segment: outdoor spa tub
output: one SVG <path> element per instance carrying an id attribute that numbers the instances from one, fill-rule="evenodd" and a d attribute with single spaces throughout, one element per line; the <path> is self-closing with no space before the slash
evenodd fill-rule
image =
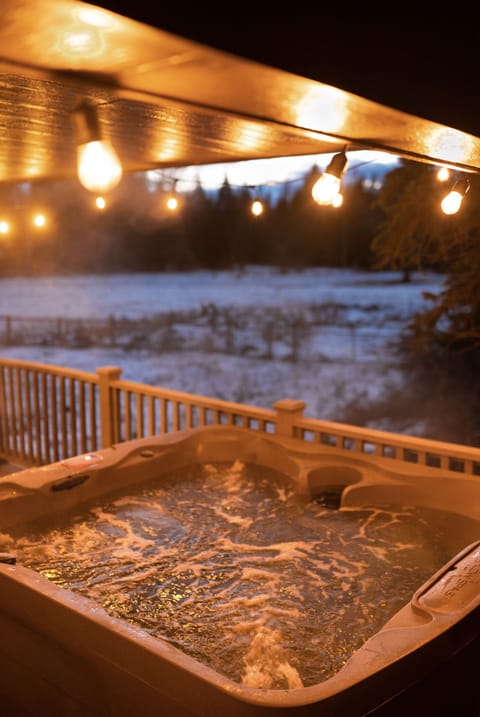
<path id="1" fill-rule="evenodd" d="M 25 470 L 0 479 L 0 713 L 6 717 L 31 716 L 247 717 L 251 715 L 337 715 L 446 713 L 446 706 L 461 715 L 479 715 L 476 679 L 480 629 L 480 478 L 364 454 L 361 459 L 333 447 L 233 427 L 221 426 L 192 429 L 120 444 L 43 467 Z"/>

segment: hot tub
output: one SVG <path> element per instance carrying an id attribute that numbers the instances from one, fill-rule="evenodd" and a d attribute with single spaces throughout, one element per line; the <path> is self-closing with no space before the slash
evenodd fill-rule
<path id="1" fill-rule="evenodd" d="M 194 429 L 125 443 L 40 468 L 26 470 L 0 479 L 0 703 L 5 716 L 50 715 L 158 715 L 214 717 L 259 715 L 399 715 L 414 709 L 456 710 L 457 714 L 479 717 L 475 664 L 480 652 L 480 481 L 474 476 L 443 474 L 437 469 L 409 464 L 393 471 L 388 459 L 365 455 L 360 461 L 329 447 L 226 426 Z"/>

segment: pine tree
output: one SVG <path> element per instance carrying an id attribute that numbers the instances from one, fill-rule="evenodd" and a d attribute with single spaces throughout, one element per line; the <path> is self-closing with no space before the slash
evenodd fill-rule
<path id="1" fill-rule="evenodd" d="M 416 314 L 410 327 L 415 347 L 430 353 L 458 350 L 476 353 L 480 348 L 480 180 L 477 176 L 470 176 L 470 189 L 458 214 L 447 216 L 440 209 L 441 197 L 449 190 L 436 179 L 436 168 L 426 164 L 405 161 L 387 176 L 378 197 L 378 206 L 384 215 L 381 225 L 371 245 L 376 258 L 375 268 L 400 270 L 405 273 L 425 269 L 441 271 L 446 277 L 441 292 L 424 295 L 430 302 L 429 308 Z"/>

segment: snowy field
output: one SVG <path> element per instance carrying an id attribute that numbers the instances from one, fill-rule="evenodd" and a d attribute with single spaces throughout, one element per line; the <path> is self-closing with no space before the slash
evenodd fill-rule
<path id="1" fill-rule="evenodd" d="M 442 285 L 442 278 L 433 274 L 415 274 L 410 284 L 399 283 L 399 274 L 387 272 L 360 272 L 337 269 L 312 269 L 282 273 L 268 268 L 252 267 L 242 271 L 203 271 L 184 273 L 169 273 L 94 275 L 34 278 L 0 278 L 0 315 L 86 317 L 94 315 L 99 317 L 112 315 L 138 318 L 144 315 L 169 310 L 185 310 L 213 304 L 219 307 L 270 307 L 277 306 L 304 307 L 332 302 L 349 305 L 353 309 L 378 304 L 386 314 L 392 313 L 406 317 L 423 304 L 422 290 L 435 291 Z"/>
<path id="2" fill-rule="evenodd" d="M 290 316 L 323 316 L 323 324 L 301 342 L 299 354 L 292 360 L 289 343 L 277 342 L 270 357 L 254 348 L 260 334 L 242 337 L 242 347 L 249 345 L 250 353 L 240 349 L 227 352 L 215 348 L 215 326 L 202 350 L 184 334 L 200 330 L 193 324 L 182 325 L 179 346 L 171 351 L 168 344 L 152 343 L 146 348 L 96 346 L 85 348 L 19 345 L 1 346 L 1 356 L 81 369 L 91 372 L 104 365 L 121 366 L 123 377 L 134 381 L 257 406 L 269 407 L 280 398 L 296 398 L 307 403 L 306 415 L 341 422 L 354 406 L 360 407 L 395 392 L 406 380 L 391 342 L 400 335 L 409 317 L 424 304 L 422 291 L 437 292 L 442 286 L 442 277 L 432 274 L 415 274 L 411 283 L 400 283 L 398 274 L 319 269 L 281 273 L 274 270 L 252 267 L 241 272 L 216 272 L 170 273 L 0 279 L 0 322 L 5 317 L 134 318 L 140 330 L 143 318 L 171 311 L 188 312 L 210 307 L 220 312 L 227 309 L 230 315 L 253 316 L 275 316 L 275 311 Z M 424 435 L 424 426 L 413 415 L 399 420 L 388 415 L 362 419 L 364 425 L 416 435 Z"/>

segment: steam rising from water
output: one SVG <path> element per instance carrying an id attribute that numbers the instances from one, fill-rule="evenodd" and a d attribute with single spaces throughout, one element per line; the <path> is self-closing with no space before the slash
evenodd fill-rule
<path id="1" fill-rule="evenodd" d="M 92 598 L 111 614 L 141 626 L 148 633 L 162 638 L 235 681 L 254 687 L 276 689 L 295 688 L 315 684 L 335 674 L 352 654 L 399 609 L 425 580 L 449 558 L 439 529 L 427 521 L 427 514 L 415 508 L 343 510 L 334 511 L 298 496 L 289 477 L 253 464 L 237 462 L 232 464 L 192 465 L 151 482 L 134 495 L 117 494 L 103 503 L 61 517 L 15 531 L 5 547 L 16 551 L 18 561 L 42 573 L 57 584 Z"/>

